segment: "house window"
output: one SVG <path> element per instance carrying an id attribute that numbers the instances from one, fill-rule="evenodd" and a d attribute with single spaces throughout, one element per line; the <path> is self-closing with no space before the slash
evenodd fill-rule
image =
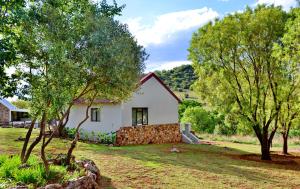
<path id="1" fill-rule="evenodd" d="M 132 124 L 133 126 L 140 125 L 147 125 L 148 123 L 148 108 L 132 108 Z"/>
<path id="2" fill-rule="evenodd" d="M 91 108 L 91 121 L 94 122 L 100 122 L 100 108 Z"/>

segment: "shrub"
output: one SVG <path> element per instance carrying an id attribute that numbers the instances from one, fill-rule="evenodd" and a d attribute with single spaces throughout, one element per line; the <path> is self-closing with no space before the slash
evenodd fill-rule
<path id="1" fill-rule="evenodd" d="M 32 155 L 29 159 L 28 162 L 28 167 L 20 168 L 21 164 L 20 157 L 18 156 L 14 156 L 10 157 L 6 155 L 1 155 L 0 158 L 1 163 L 0 166 L 0 180 L 9 180 L 15 183 L 22 182 L 20 183 L 29 184 L 33 184 L 36 186 L 40 186 L 44 185 L 50 180 L 57 180 L 58 182 L 63 181 L 65 177 L 69 175 L 67 171 L 66 167 L 60 166 L 55 166 L 51 165 L 49 169 L 50 169 L 49 174 L 47 175 L 44 168 L 43 164 L 39 161 L 37 157 Z"/>
<path id="2" fill-rule="evenodd" d="M 68 138 L 75 138 L 76 130 L 75 128 L 65 128 L 64 131 L 65 129 L 65 133 L 66 133 Z"/>
<path id="3" fill-rule="evenodd" d="M 115 143 L 116 137 L 116 133 L 114 132 L 108 133 L 104 133 L 98 132 L 97 137 L 98 137 L 97 140 L 99 143 L 106 144 L 111 144 Z"/>
<path id="4" fill-rule="evenodd" d="M 184 100 L 179 106 L 179 107 L 178 111 L 180 120 L 183 116 L 183 115 L 187 108 L 192 107 L 201 107 L 201 104 L 199 102 L 192 100 Z"/>
<path id="5" fill-rule="evenodd" d="M 19 166 L 21 165 L 21 161 L 19 157 L 18 156 L 14 156 L 10 158 L 8 156 L 2 164 L 1 163 L 0 172 L 0 177 L 5 178 L 13 178 L 14 174 L 14 172 L 16 172 L 17 171 Z"/>
<path id="6" fill-rule="evenodd" d="M 0 168 L 1 166 L 6 160 L 8 158 L 7 155 L 0 155 Z"/>
<path id="7" fill-rule="evenodd" d="M 38 166 L 33 166 L 29 168 L 27 168 L 19 169 L 18 171 L 14 171 L 14 177 L 15 181 L 20 182 L 27 184 L 33 183 L 38 185 L 39 186 L 44 185 L 46 182 L 46 175 L 44 167 L 41 165 L 36 165 Z"/>
<path id="8" fill-rule="evenodd" d="M 192 129 L 197 132 L 200 132 L 213 133 L 215 126 L 215 121 L 214 119 L 209 112 L 205 110 L 201 107 L 199 106 L 195 106 L 197 107 L 191 107 L 187 108 L 183 115 L 182 120 L 182 122 L 189 123 L 193 124 L 192 125 Z"/>

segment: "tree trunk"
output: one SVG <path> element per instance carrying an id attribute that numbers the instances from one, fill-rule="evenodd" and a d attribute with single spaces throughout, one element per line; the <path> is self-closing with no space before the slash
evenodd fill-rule
<path id="1" fill-rule="evenodd" d="M 48 175 L 49 171 L 49 165 L 48 161 L 46 157 L 45 150 L 46 146 L 45 143 L 46 137 L 44 133 L 43 140 L 43 141 L 41 149 L 41 158 L 43 162 L 45 169 L 46 174 Z"/>
<path id="2" fill-rule="evenodd" d="M 23 161 L 27 148 L 32 132 L 33 129 L 36 121 L 36 117 L 35 119 L 33 119 L 26 135 L 25 141 L 24 142 L 21 153 L 21 160 L 23 163 Z"/>
<path id="3" fill-rule="evenodd" d="M 84 119 L 79 123 L 76 129 L 76 133 L 75 137 L 72 142 L 67 154 L 66 161 L 66 165 L 70 165 L 72 156 L 72 153 L 80 137 L 79 132 L 79 130 L 82 124 L 87 120 L 88 120 L 89 117 L 89 113 L 88 113 L 93 101 L 93 99 L 90 104 L 87 106 L 86 111 L 86 115 Z"/>
<path id="4" fill-rule="evenodd" d="M 39 135 L 35 140 L 30 146 L 27 151 L 22 161 L 23 164 L 27 162 L 32 152 L 32 151 L 36 145 L 40 142 L 43 136 L 43 129 L 42 127 L 46 126 L 44 125 L 46 121 L 46 113 L 44 112 L 42 116 L 42 119 L 40 127 L 40 131 Z"/>
<path id="5" fill-rule="evenodd" d="M 64 130 L 65 126 L 67 123 L 69 119 L 69 117 L 70 111 L 72 106 L 70 105 L 69 107 L 60 120 L 59 119 L 58 127 L 57 132 L 58 130 L 58 135 L 59 137 L 63 137 L 65 135 Z"/>
<path id="6" fill-rule="evenodd" d="M 286 154 L 287 156 L 288 152 L 288 136 L 286 134 L 282 134 L 283 138 L 283 154 Z"/>
<path id="7" fill-rule="evenodd" d="M 271 160 L 270 151 L 270 144 L 268 140 L 268 137 L 267 136 L 263 136 L 261 144 L 261 160 Z"/>

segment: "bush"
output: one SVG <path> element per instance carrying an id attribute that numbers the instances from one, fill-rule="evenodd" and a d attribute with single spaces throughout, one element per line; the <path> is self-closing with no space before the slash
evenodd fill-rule
<path id="1" fill-rule="evenodd" d="M 199 107 L 197 106 L 201 107 L 201 103 L 198 102 L 193 100 L 185 100 L 179 105 L 179 109 L 178 110 L 180 121 L 181 119 L 183 116 L 183 115 L 187 108 L 192 107 Z"/>
<path id="2" fill-rule="evenodd" d="M 289 135 L 291 137 L 299 137 L 300 135 L 300 130 L 298 129 L 291 129 Z M 0 162 L 1 164 L 1 159 Z"/>
<path id="3" fill-rule="evenodd" d="M 75 138 L 76 130 L 75 128 L 66 128 L 68 127 L 64 128 L 64 130 L 68 138 L 73 138 L 71 139 Z"/>
<path id="4" fill-rule="evenodd" d="M 199 107 L 191 107 L 187 108 L 183 115 L 182 120 L 182 122 L 189 123 L 191 123 L 192 127 L 193 130 L 197 132 L 213 133 L 216 123 L 214 117 L 211 115 L 212 114 L 201 107 L 197 106 Z"/>
<path id="5" fill-rule="evenodd" d="M 28 161 L 28 167 L 20 168 L 21 164 L 20 157 L 16 156 L 0 155 L 0 180 L 7 180 L 12 182 L 15 183 L 34 184 L 36 186 L 40 186 L 44 185 L 50 180 L 57 180 L 58 182 L 63 181 L 66 176 L 68 176 L 66 167 L 60 166 L 55 166 L 51 165 L 49 168 L 50 170 L 48 175 L 47 176 L 43 165 L 40 161 L 39 162 L 36 156 L 31 156 Z"/>
<path id="6" fill-rule="evenodd" d="M 216 125 L 214 130 L 214 134 L 221 135 L 232 135 L 236 134 L 237 129 L 236 125 L 229 125 L 223 124 L 219 124 L 217 125 Z"/>
<path id="7" fill-rule="evenodd" d="M 97 140 L 99 143 L 106 144 L 114 144 L 116 139 L 116 134 L 115 132 L 109 133 L 104 133 L 98 132 L 97 136 L 98 136 Z"/>

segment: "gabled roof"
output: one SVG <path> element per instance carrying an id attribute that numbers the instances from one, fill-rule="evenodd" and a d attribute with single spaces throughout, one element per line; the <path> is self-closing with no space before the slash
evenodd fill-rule
<path id="1" fill-rule="evenodd" d="M 181 102 L 181 101 L 167 85 L 155 74 L 155 73 L 151 72 L 149 73 L 143 77 L 140 81 L 140 85 L 142 85 L 151 78 L 153 77 L 154 78 L 170 93 L 180 104 Z"/>
<path id="2" fill-rule="evenodd" d="M 16 107 L 8 101 L 5 99 L 0 99 L 0 103 L 10 110 L 13 111 L 11 110 L 15 110 L 18 108 Z"/>
<path id="3" fill-rule="evenodd" d="M 16 107 L 7 100 L 5 99 L 0 99 L 0 103 L 10 110 L 11 111 L 24 112 L 28 112 L 28 110 L 24 109 L 20 109 Z"/>

